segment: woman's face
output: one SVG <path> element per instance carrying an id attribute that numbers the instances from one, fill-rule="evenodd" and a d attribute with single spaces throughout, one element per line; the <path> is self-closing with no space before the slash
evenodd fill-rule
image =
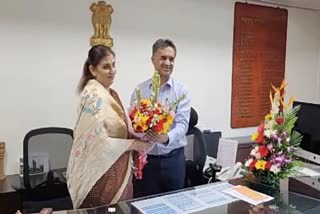
<path id="1" fill-rule="evenodd" d="M 101 59 L 100 63 L 95 67 L 91 65 L 89 66 L 90 71 L 97 81 L 101 83 L 104 87 L 109 88 L 112 83 L 113 83 L 115 76 L 116 72 L 115 63 L 115 58 L 114 56 L 110 54 Z"/>

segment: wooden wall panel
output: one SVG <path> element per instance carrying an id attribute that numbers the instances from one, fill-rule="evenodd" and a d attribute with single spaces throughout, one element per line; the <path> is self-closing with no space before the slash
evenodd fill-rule
<path id="1" fill-rule="evenodd" d="M 286 45 L 287 29 L 287 10 L 283 9 L 237 2 L 235 6 L 234 31 L 233 58 L 232 89 L 231 124 L 231 128 L 237 128 L 254 126 L 258 126 L 270 109 L 269 92 L 271 84 L 278 86 L 284 78 L 285 68 Z"/>

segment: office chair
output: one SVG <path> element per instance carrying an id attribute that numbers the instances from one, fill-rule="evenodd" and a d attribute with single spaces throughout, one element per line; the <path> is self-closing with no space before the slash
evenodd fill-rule
<path id="1" fill-rule="evenodd" d="M 217 158 L 218 149 L 219 143 L 219 141 L 222 135 L 222 132 L 220 131 L 213 131 L 215 132 L 208 131 L 204 131 L 203 134 L 207 150 L 207 155 L 214 158 Z"/>
<path id="2" fill-rule="evenodd" d="M 197 125 L 198 121 L 198 115 L 194 108 L 191 108 L 190 118 L 189 122 L 189 126 L 187 134 L 186 134 L 188 139 L 191 139 L 187 146 L 186 151 L 191 151 L 191 154 L 187 155 L 186 156 L 186 168 L 185 187 L 189 187 L 199 185 L 206 183 L 206 181 L 203 176 L 203 168 L 205 164 L 206 158 L 206 146 L 202 131 L 195 127 Z M 192 136 L 191 138 L 189 137 Z"/>
<path id="3" fill-rule="evenodd" d="M 23 143 L 23 178 L 25 189 L 23 196 L 23 204 L 24 212 L 39 212 L 44 207 L 50 207 L 55 210 L 68 209 L 72 209 L 72 202 L 68 190 L 65 177 L 65 174 L 70 153 L 73 141 L 73 130 L 66 128 L 51 127 L 47 128 L 41 128 L 32 130 L 25 135 Z"/>

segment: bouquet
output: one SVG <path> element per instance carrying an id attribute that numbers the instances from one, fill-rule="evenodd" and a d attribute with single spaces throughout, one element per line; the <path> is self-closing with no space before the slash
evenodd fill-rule
<path id="1" fill-rule="evenodd" d="M 279 188 L 280 179 L 286 178 L 291 174 L 295 172 L 296 166 L 301 164 L 296 160 L 294 155 L 303 137 L 297 132 L 292 130 L 297 119 L 296 114 L 300 107 L 301 106 L 296 106 L 290 110 L 289 107 L 292 103 L 294 99 L 291 97 L 288 103 L 285 104 L 284 99 L 285 89 L 287 84 L 283 81 L 278 89 L 272 85 L 273 93 L 270 90 L 270 96 L 271 108 L 270 113 L 265 116 L 264 121 L 258 128 L 251 138 L 255 143 L 255 145 L 251 152 L 249 157 L 244 166 L 244 171 L 243 173 L 245 176 L 252 175 L 257 178 L 261 178 L 262 182 L 266 183 L 276 188 Z"/>
<path id="2" fill-rule="evenodd" d="M 160 89 L 160 76 L 156 70 L 152 78 L 151 89 L 151 94 L 150 98 L 146 99 L 142 99 L 141 91 L 138 87 L 136 90 L 136 98 L 134 102 L 134 105 L 129 115 L 133 128 L 136 133 L 146 133 L 149 129 L 158 134 L 165 134 L 169 131 L 172 124 L 174 120 L 174 110 L 179 103 L 184 99 L 184 95 L 180 97 L 172 103 L 162 103 L 158 102 L 158 98 Z M 138 158 L 138 164 L 135 170 L 135 176 L 138 180 L 142 178 L 142 172 L 143 168 L 147 162 L 146 159 L 147 156 L 145 151 L 145 153 L 139 153 Z"/>

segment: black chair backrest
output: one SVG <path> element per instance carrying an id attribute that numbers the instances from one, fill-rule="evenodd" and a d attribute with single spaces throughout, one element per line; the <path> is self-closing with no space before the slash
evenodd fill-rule
<path id="1" fill-rule="evenodd" d="M 214 132 L 204 132 L 203 135 L 205 140 L 207 155 L 214 158 L 217 158 L 218 149 L 219 141 L 220 137 L 221 139 L 222 133 L 221 131 L 216 131 Z"/>
<path id="2" fill-rule="evenodd" d="M 67 128 L 53 127 L 49 127 L 47 128 L 41 128 L 32 130 L 26 134 L 23 143 L 23 177 L 24 185 L 27 191 L 31 191 L 35 187 L 45 182 L 51 184 L 55 182 L 55 176 L 58 172 L 60 179 L 64 177 L 64 174 L 66 170 L 67 164 L 71 149 L 73 140 L 73 130 Z M 45 172 L 49 170 L 49 173 Z"/>
<path id="3" fill-rule="evenodd" d="M 194 108 L 191 108 L 190 118 L 189 122 L 189 126 L 188 130 L 187 135 L 194 135 L 193 150 L 193 160 L 197 165 L 202 172 L 202 170 L 205 164 L 206 158 L 206 146 L 202 131 L 199 128 L 195 127 L 197 125 L 198 121 L 198 115 Z"/>

